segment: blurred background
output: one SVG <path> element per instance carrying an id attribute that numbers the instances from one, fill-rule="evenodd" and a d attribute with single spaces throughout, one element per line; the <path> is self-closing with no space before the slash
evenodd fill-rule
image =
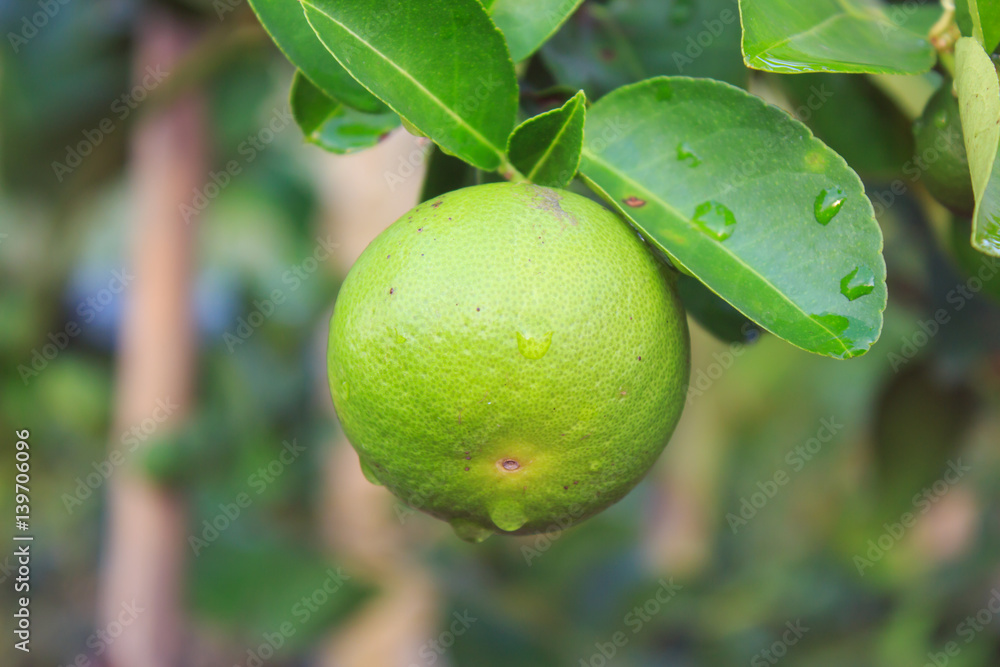
<path id="1" fill-rule="evenodd" d="M 593 100 L 617 85 L 657 74 L 711 76 L 745 87 L 796 114 L 860 172 L 876 207 L 885 237 L 890 302 L 881 339 L 868 355 L 844 363 L 807 354 L 711 306 L 692 320 L 692 388 L 680 428 L 647 479 L 624 501 L 577 527 L 544 535 L 463 543 L 447 527 L 366 482 L 337 424 L 326 385 L 325 331 L 340 281 L 368 241 L 419 200 L 429 146 L 399 128 L 362 153 L 334 156 L 306 143 L 288 112 L 287 92 L 293 69 L 269 41 L 244 0 L 27 0 L 0 3 L 0 392 L 2 546 L 0 564 L 4 610 L 14 609 L 14 433 L 27 428 L 31 447 L 31 654 L 15 651 L 11 612 L 2 614 L 2 665 L 159 666 L 635 665 L 1000 666 L 1000 271 L 968 247 L 968 226 L 930 200 L 913 169 L 912 121 L 941 78 L 752 74 L 741 65 L 738 20 L 700 46 L 706 23 L 737 7 L 732 0 L 589 0 L 521 72 L 530 103 L 546 110 L 582 86 Z M 898 4 L 900 20 L 922 20 L 910 2 Z"/>

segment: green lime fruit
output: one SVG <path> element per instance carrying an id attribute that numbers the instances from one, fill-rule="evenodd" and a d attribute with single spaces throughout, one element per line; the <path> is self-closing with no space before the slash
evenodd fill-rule
<path id="1" fill-rule="evenodd" d="M 974 208 L 974 195 L 957 100 L 952 91 L 952 83 L 947 79 L 939 90 L 930 98 L 920 118 L 915 121 L 913 126 L 916 154 L 927 167 L 922 178 L 928 190 L 939 202 L 958 215 L 970 216 Z"/>
<path id="2" fill-rule="evenodd" d="M 976 285 L 981 285 L 983 291 L 995 300 L 1000 301 L 1000 275 L 998 271 L 999 259 L 977 251 L 971 244 L 971 220 L 960 218 L 954 218 L 950 227 L 948 240 L 952 258 L 966 279 L 974 279 Z"/>
<path id="3" fill-rule="evenodd" d="M 418 205 L 378 236 L 361 255 L 342 285 L 331 322 L 328 367 L 333 400 L 343 428 L 357 452 L 366 476 L 418 509 L 450 522 L 461 538 L 478 542 L 495 532 L 527 534 L 564 528 L 608 507 L 633 488 L 653 464 L 676 426 L 687 394 L 690 350 L 686 318 L 671 275 L 627 223 L 597 203 L 569 192 L 526 184 L 497 183 L 456 190 Z"/>

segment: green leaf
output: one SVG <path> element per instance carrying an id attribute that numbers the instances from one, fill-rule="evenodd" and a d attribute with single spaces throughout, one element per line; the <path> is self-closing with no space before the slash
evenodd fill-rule
<path id="1" fill-rule="evenodd" d="M 290 103 L 293 116 L 308 141 L 334 153 L 347 154 L 374 146 L 389 132 L 399 126 L 400 118 L 388 109 L 383 113 L 368 114 L 351 109 L 327 96 L 300 72 L 296 72 L 292 85 Z"/>
<path id="2" fill-rule="evenodd" d="M 361 111 L 374 112 L 385 111 L 385 106 L 336 62 L 315 35 L 307 22 L 301 6 L 296 0 L 250 0 L 250 5 L 256 13 L 262 25 L 288 59 L 316 85 L 331 97 Z"/>
<path id="3" fill-rule="evenodd" d="M 747 85 L 748 71 L 740 60 L 740 35 L 739 12 L 736 0 L 612 0 L 606 4 L 586 2 L 543 47 L 541 54 L 548 68 L 559 82 L 575 89 L 584 89 L 592 101 L 618 87 L 657 75 L 679 75 L 714 78 L 738 85 Z"/>
<path id="4" fill-rule="evenodd" d="M 550 38 L 584 0 L 481 0 L 489 15 L 505 36 L 513 62 L 520 62 L 528 57 Z"/>
<path id="5" fill-rule="evenodd" d="M 878 4 L 864 0 L 739 0 L 743 29 L 743 50 L 745 63 L 751 68 L 782 73 L 823 72 L 912 74 L 924 72 L 934 65 L 936 54 L 928 40 L 914 32 L 898 25 L 886 15 Z"/>
<path id="6" fill-rule="evenodd" d="M 1000 43 L 1000 4 L 994 0 L 967 0 L 969 13 L 972 24 L 973 34 L 987 53 L 992 53 Z M 962 0 L 958 0 L 958 4 L 962 4 Z"/>
<path id="7" fill-rule="evenodd" d="M 516 128 L 510 138 L 508 152 L 511 164 L 521 172 L 529 181 L 541 185 L 560 188 L 566 186 L 573 178 L 579 165 L 585 117 L 585 95 L 581 90 L 562 106 L 529 119 Z"/>
<path id="8" fill-rule="evenodd" d="M 881 254 L 882 236 L 859 178 L 841 158 L 785 113 L 742 90 L 720 82 L 665 76 L 620 89 L 594 104 L 588 111 L 580 170 L 585 180 L 661 250 L 753 321 L 801 349 L 843 359 L 863 354 L 879 336 L 886 300 L 885 265 Z"/>
<path id="9" fill-rule="evenodd" d="M 518 90 L 514 70 L 504 39 L 477 0 L 424 0 L 416 3 L 405 0 L 303 0 L 307 19 L 318 36 L 340 64 L 394 110 L 444 149 L 482 169 L 493 170 L 505 164 L 505 145 L 515 122 Z"/>
<path id="10" fill-rule="evenodd" d="M 1000 86 L 994 66 L 990 58 L 975 39 L 963 36 L 956 44 L 956 70 L 955 87 L 958 94 L 959 107 L 976 204 L 973 219 L 972 245 L 984 253 L 1000 257 L 1000 150 Z"/>

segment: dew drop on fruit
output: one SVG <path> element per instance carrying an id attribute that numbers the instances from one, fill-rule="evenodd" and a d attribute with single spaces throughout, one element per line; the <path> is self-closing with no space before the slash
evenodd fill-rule
<path id="1" fill-rule="evenodd" d="M 489 511 L 490 518 L 496 526 L 501 530 L 509 532 L 516 531 L 527 523 L 527 518 L 518 502 L 511 500 L 497 500 L 490 506 Z"/>
<path id="2" fill-rule="evenodd" d="M 454 518 L 449 522 L 457 537 L 464 541 L 472 543 L 480 543 L 493 534 L 492 530 L 478 525 L 468 519 L 460 518 Z"/>
<path id="3" fill-rule="evenodd" d="M 360 465 L 361 470 L 365 478 L 372 484 L 381 486 L 383 485 L 376 477 L 372 469 L 363 459 L 359 459 Z"/>
<path id="4" fill-rule="evenodd" d="M 687 162 L 689 167 L 696 167 L 700 165 L 702 161 L 698 155 L 693 150 L 689 143 L 685 142 L 682 142 L 677 145 L 676 151 L 678 160 L 682 162 Z"/>
<path id="5" fill-rule="evenodd" d="M 693 222 L 706 234 L 719 241 L 724 241 L 733 235 L 737 222 L 733 213 L 724 205 L 715 201 L 709 200 L 697 206 L 694 213 Z"/>
<path id="6" fill-rule="evenodd" d="M 350 387 L 348 381 L 343 381 L 340 386 L 340 395 L 341 399 L 345 401 L 349 400 L 350 394 Z"/>
<path id="7" fill-rule="evenodd" d="M 835 186 L 821 191 L 820 192 L 814 202 L 814 213 L 816 221 L 825 226 L 839 213 L 846 199 L 846 195 L 841 188 Z"/>
<path id="8" fill-rule="evenodd" d="M 867 266 L 859 266 L 843 277 L 840 284 L 840 291 L 849 301 L 853 301 L 874 291 L 875 275 Z"/>
<path id="9" fill-rule="evenodd" d="M 518 348 L 521 354 L 527 359 L 536 360 L 542 358 L 547 352 L 551 344 L 553 332 L 549 331 L 539 337 L 532 337 L 524 335 L 520 332 L 516 332 Z"/>
<path id="10" fill-rule="evenodd" d="M 394 340 L 396 344 L 400 344 L 405 343 L 407 339 L 402 335 L 401 335 L 396 328 L 390 328 L 390 335 Z"/>

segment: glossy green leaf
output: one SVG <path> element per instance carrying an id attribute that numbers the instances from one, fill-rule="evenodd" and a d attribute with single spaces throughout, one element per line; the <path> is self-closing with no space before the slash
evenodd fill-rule
<path id="1" fill-rule="evenodd" d="M 992 53 L 1000 42 L 1000 4 L 995 0 L 967 0 L 969 14 L 972 24 L 973 35 L 983 46 L 988 53 Z M 961 4 L 963 0 L 958 0 L 957 4 Z"/>
<path id="2" fill-rule="evenodd" d="M 385 111 L 385 105 L 368 91 L 333 59 L 330 54 L 317 38 L 307 22 L 301 6 L 297 0 L 250 0 L 250 4 L 264 28 L 289 60 L 317 86 L 329 96 L 360 111 L 374 112 Z"/>
<path id="3" fill-rule="evenodd" d="M 334 153 L 341 154 L 351 153 L 374 146 L 389 132 L 399 126 L 401 119 L 392 111 L 370 114 L 351 109 L 327 96 L 307 79 L 301 72 L 297 72 L 292 83 L 290 101 L 293 116 L 308 141 Z"/>
<path id="4" fill-rule="evenodd" d="M 657 75 L 679 75 L 714 78 L 738 85 L 747 85 L 748 71 L 741 62 L 740 45 L 741 33 L 737 0 L 611 0 L 606 4 L 587 1 L 543 47 L 541 54 L 548 68 L 559 82 L 575 89 L 585 89 L 589 99 L 594 100 L 618 87 Z"/>
<path id="5" fill-rule="evenodd" d="M 979 251 L 1000 257 L 1000 149 L 1000 86 L 994 66 L 990 58 L 975 39 L 963 36 L 956 45 L 956 71 L 955 86 L 959 100 L 959 107 L 976 204 L 973 219 L 972 243 Z"/>
<path id="6" fill-rule="evenodd" d="M 877 3 L 864 0 L 739 0 L 744 35 L 742 43 L 745 64 L 752 68 L 782 73 L 825 72 L 914 74 L 926 71 L 934 65 L 936 54 L 928 40 L 891 20 Z"/>
<path id="7" fill-rule="evenodd" d="M 581 90 L 562 106 L 529 119 L 516 128 L 510 138 L 508 149 L 510 162 L 531 182 L 551 187 L 565 187 L 573 178 L 578 168 L 583 140 L 586 98 Z"/>
<path id="8" fill-rule="evenodd" d="M 415 3 L 404 0 L 303 0 L 306 16 L 321 41 L 345 68 L 400 115 L 448 151 L 482 169 L 492 170 L 505 165 L 505 147 L 515 121 L 518 89 L 513 67 L 502 35 L 476 0 L 427 0 Z"/>
<path id="9" fill-rule="evenodd" d="M 580 172 L 584 178 L 653 243 L 745 315 L 774 334 L 805 350 L 842 359 L 863 354 L 879 336 L 887 298 L 881 233 L 859 178 L 837 154 L 811 135 L 807 128 L 780 110 L 739 89 L 720 82 L 667 76 L 623 88 L 598 101 L 588 111 Z"/>
<path id="10" fill-rule="evenodd" d="M 482 4 L 505 36 L 513 62 L 519 62 L 530 56 L 547 40 L 554 34 L 563 23 L 577 8 L 583 0 L 481 0 Z"/>

